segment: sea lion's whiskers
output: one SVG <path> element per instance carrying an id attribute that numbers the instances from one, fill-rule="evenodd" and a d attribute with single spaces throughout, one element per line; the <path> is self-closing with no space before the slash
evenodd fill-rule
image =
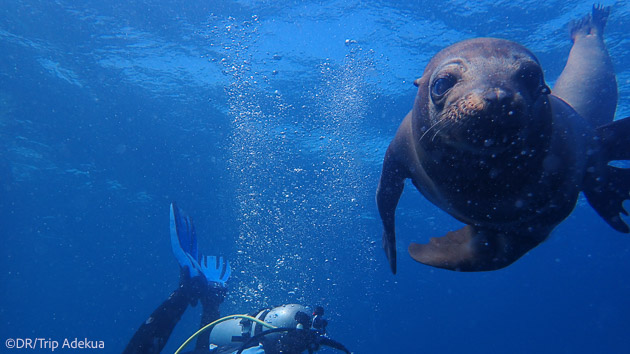
<path id="1" fill-rule="evenodd" d="M 451 126 L 456 122 L 452 120 L 447 120 L 445 119 L 442 121 L 446 120 L 446 123 L 441 128 L 437 129 L 435 133 L 431 139 L 431 142 L 433 142 L 437 135 L 444 129 Z"/>
<path id="2" fill-rule="evenodd" d="M 425 136 L 430 130 L 434 128 L 445 120 L 446 119 L 440 119 L 425 131 L 422 135 L 419 140 L 419 142 L 421 142 Z M 438 130 L 439 132 L 439 129 Z"/>

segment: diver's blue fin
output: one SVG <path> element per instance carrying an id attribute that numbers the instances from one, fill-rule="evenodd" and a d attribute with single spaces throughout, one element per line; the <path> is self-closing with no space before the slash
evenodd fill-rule
<path id="1" fill-rule="evenodd" d="M 180 209 L 173 203 L 170 204 L 170 232 L 172 251 L 181 267 L 187 267 L 191 277 L 197 276 L 199 272 L 198 265 L 198 255 L 197 240 L 192 220 Z"/>
<path id="2" fill-rule="evenodd" d="M 178 208 L 175 203 L 171 203 L 170 208 L 170 233 L 172 250 L 181 268 L 187 268 L 191 278 L 196 276 L 203 275 L 208 282 L 216 282 L 224 285 L 231 274 L 231 270 L 229 262 L 223 260 L 223 257 L 219 257 L 211 256 L 205 257 L 199 254 L 196 235 L 194 225 L 191 218 Z"/>
<path id="3" fill-rule="evenodd" d="M 220 283 L 224 285 L 227 280 L 231 274 L 231 268 L 228 261 L 224 262 L 223 257 L 219 257 L 211 256 L 203 257 L 203 255 L 200 263 L 202 273 L 206 276 L 207 281 Z"/>
<path id="4" fill-rule="evenodd" d="M 184 213 L 181 209 L 177 207 L 175 203 L 171 203 L 171 237 L 175 235 L 183 251 L 191 255 L 195 260 L 199 261 L 198 254 L 197 239 L 193 222 L 189 216 Z"/>

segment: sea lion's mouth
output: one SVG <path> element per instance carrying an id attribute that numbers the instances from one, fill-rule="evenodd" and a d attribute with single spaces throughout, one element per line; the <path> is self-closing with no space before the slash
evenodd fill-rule
<path id="1" fill-rule="evenodd" d="M 439 118 L 444 127 L 436 133 L 446 144 L 462 149 L 484 154 L 496 154 L 513 146 L 526 126 L 526 115 L 521 105 L 510 102 L 502 104 L 493 104 L 476 96 L 470 95 L 444 109 Z"/>
<path id="2" fill-rule="evenodd" d="M 448 134 L 443 140 L 444 144 L 451 146 L 458 150 L 471 152 L 480 155 L 496 155 L 500 154 L 514 146 L 518 139 L 518 133 L 512 136 L 505 135 L 497 136 L 489 136 L 471 133 L 467 130 L 466 134 Z"/>

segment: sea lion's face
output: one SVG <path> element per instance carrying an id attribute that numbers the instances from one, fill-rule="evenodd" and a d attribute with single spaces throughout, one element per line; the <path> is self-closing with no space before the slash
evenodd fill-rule
<path id="1" fill-rule="evenodd" d="M 422 145 L 430 144 L 436 140 L 465 150 L 482 153 L 499 153 L 540 129 L 544 129 L 551 123 L 551 114 L 548 102 L 549 89 L 544 81 L 542 69 L 534 55 L 525 48 L 515 43 L 504 40 L 487 38 L 480 38 L 457 43 L 439 52 L 428 64 L 424 74 L 416 83 L 419 88 L 414 108 L 414 134 Z"/>

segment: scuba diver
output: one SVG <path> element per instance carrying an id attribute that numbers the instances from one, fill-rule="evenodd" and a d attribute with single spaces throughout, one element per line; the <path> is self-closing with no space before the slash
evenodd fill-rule
<path id="1" fill-rule="evenodd" d="M 310 317 L 307 306 L 291 304 L 260 310 L 248 315 L 233 315 L 220 318 L 219 306 L 223 301 L 227 292 L 226 282 L 231 274 L 229 262 L 217 257 L 200 255 L 197 246 L 197 238 L 192 220 L 172 202 L 170 206 L 170 233 L 172 250 L 180 266 L 180 284 L 161 305 L 157 307 L 146 321 L 138 329 L 124 350 L 123 354 L 156 353 L 161 352 L 174 328 L 189 305 L 194 307 L 200 302 L 202 306 L 201 324 L 202 328 L 185 341 L 175 353 L 180 353 L 186 345 L 197 337 L 195 349 L 186 353 L 237 354 L 297 354 L 305 352 L 312 353 L 322 346 L 326 346 L 350 353 L 342 344 L 327 337 L 326 332 L 327 321 L 323 318 L 324 310 L 321 306 L 315 307 Z"/>

